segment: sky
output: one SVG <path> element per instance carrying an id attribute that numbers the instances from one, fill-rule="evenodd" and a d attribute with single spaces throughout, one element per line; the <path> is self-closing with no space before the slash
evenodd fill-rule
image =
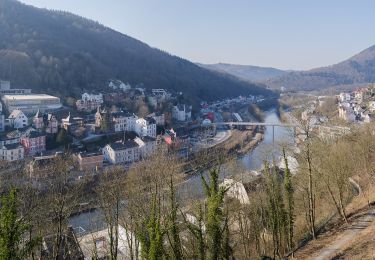
<path id="1" fill-rule="evenodd" d="M 338 63 L 375 44 L 375 35 L 372 30 L 375 23 L 375 1 L 371 0 L 187 0 L 21 0 L 21 2 L 44 8 L 68 11 L 94 20 L 123 33 L 138 39 L 152 46 L 195 62 L 208 63 L 216 63 L 220 62 L 238 64 L 264 66 L 285 69 L 303 70 Z"/>

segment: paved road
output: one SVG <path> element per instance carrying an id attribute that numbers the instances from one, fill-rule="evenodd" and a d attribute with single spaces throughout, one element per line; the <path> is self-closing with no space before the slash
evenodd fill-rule
<path id="1" fill-rule="evenodd" d="M 369 226 L 375 221 L 375 209 L 372 209 L 362 216 L 356 220 L 340 235 L 331 243 L 327 247 L 323 248 L 318 252 L 314 255 L 313 259 L 318 260 L 330 259 L 335 256 L 340 252 L 346 249 L 352 240 L 361 235 L 360 233 Z"/>
<path id="2" fill-rule="evenodd" d="M 205 145 L 204 144 L 204 148 L 210 148 L 215 146 L 227 140 L 228 140 L 231 135 L 231 130 L 218 130 L 216 135 L 212 138 L 212 140 L 209 144 Z"/>

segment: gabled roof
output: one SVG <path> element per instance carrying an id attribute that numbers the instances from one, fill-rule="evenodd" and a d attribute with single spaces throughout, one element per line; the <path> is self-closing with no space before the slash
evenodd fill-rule
<path id="1" fill-rule="evenodd" d="M 31 131 L 31 133 L 30 131 L 28 135 L 27 133 L 27 137 L 30 138 L 36 138 L 41 137 L 46 135 L 40 132 L 35 131 Z"/>
<path id="2" fill-rule="evenodd" d="M 35 118 L 42 118 L 43 117 L 42 112 L 41 114 L 39 108 L 37 112 L 34 117 Z"/>
<path id="3" fill-rule="evenodd" d="M 25 115 L 21 110 L 17 109 L 16 109 L 12 111 L 8 118 L 16 118 L 23 115 L 24 117 Z"/>

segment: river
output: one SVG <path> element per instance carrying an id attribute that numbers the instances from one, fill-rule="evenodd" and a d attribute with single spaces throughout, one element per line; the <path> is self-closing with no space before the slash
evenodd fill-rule
<path id="1" fill-rule="evenodd" d="M 251 177 L 250 171 L 260 169 L 265 159 L 272 160 L 273 156 L 276 160 L 280 154 L 280 143 L 293 144 L 293 135 L 290 129 L 282 127 L 275 127 L 275 142 L 273 142 L 273 132 L 272 127 L 267 127 L 264 134 L 264 139 L 251 151 L 243 156 L 237 158 L 233 167 L 233 162 L 227 163 L 220 167 L 220 178 L 222 179 L 229 176 L 238 179 L 243 179 Z M 90 231 L 91 229 L 103 224 L 102 216 L 98 210 L 94 210 L 82 214 L 76 215 L 70 218 L 69 222 L 74 228 L 78 235 L 83 235 Z M 193 199 L 202 198 L 203 196 L 203 190 L 200 176 L 198 175 L 190 178 L 177 187 L 177 195 L 182 205 Z M 281 123 L 275 111 L 271 109 L 271 111 L 266 112 L 264 122 L 278 124 L 276 123 Z M 208 179 L 208 172 L 204 172 L 204 176 Z"/>
<path id="2" fill-rule="evenodd" d="M 265 129 L 264 138 L 253 150 L 242 156 L 237 158 L 235 162 L 226 163 L 220 167 L 220 178 L 231 177 L 238 179 L 250 179 L 253 175 L 249 172 L 259 170 L 262 166 L 265 160 L 270 161 L 279 159 L 281 152 L 281 145 L 293 145 L 294 139 L 292 130 L 288 128 L 275 126 L 274 129 L 274 134 L 272 127 L 268 127 Z M 179 198 L 184 201 L 201 197 L 203 194 L 201 179 L 199 175 L 187 179 L 184 183 L 179 185 L 178 189 Z M 265 123 L 277 124 L 281 122 L 274 109 L 265 113 Z M 208 176 L 207 172 L 203 175 Z"/>

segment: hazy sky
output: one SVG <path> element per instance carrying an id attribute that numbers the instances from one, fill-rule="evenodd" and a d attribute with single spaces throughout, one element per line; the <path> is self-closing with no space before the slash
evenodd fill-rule
<path id="1" fill-rule="evenodd" d="M 374 31 L 375 19 L 375 1 L 371 0 L 22 0 L 22 2 L 51 9 L 66 10 L 100 22 L 105 25 L 145 42 L 150 45 L 196 62 L 209 63 L 222 62 L 276 67 L 284 69 L 306 69 L 333 64 L 343 60 L 370 46 L 375 44 L 375 35 Z"/>

